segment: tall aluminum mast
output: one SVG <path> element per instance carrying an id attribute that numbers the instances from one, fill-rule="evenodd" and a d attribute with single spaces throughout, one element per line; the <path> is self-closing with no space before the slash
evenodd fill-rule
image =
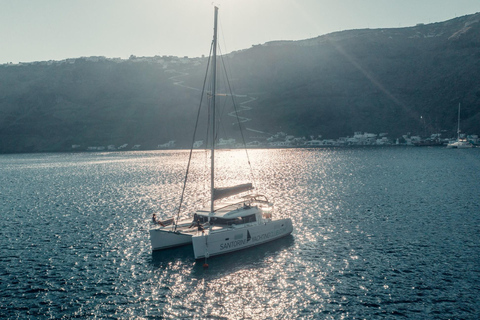
<path id="1" fill-rule="evenodd" d="M 217 39 L 217 25 L 218 11 L 218 7 L 215 7 L 214 14 L 214 27 L 213 48 L 212 71 L 213 75 L 212 86 L 212 92 L 211 113 L 212 135 L 211 158 L 211 205 L 210 212 L 213 213 L 214 211 L 214 186 L 215 188 L 214 179 L 214 156 L 216 132 L 215 127 L 216 129 L 215 122 L 215 111 L 216 89 L 216 61 Z"/>

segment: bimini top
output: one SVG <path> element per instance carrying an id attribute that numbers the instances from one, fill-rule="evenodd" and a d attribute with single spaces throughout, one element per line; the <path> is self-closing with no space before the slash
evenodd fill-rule
<path id="1" fill-rule="evenodd" d="M 232 196 L 244 192 L 254 189 L 252 183 L 245 183 L 247 184 L 242 184 L 230 187 L 219 188 L 215 188 L 213 191 L 213 200 L 218 200 Z"/>

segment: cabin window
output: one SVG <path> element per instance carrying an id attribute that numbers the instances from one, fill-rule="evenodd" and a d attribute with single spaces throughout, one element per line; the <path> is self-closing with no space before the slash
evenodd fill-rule
<path id="1" fill-rule="evenodd" d="M 221 225 L 228 225 L 228 226 L 248 223 L 255 222 L 256 218 L 255 214 L 253 214 L 248 216 L 235 218 L 226 219 L 222 218 L 212 217 L 210 221 L 212 223 L 210 224 Z"/>
<path id="2" fill-rule="evenodd" d="M 256 221 L 256 217 L 255 214 L 253 214 L 248 216 L 242 217 L 242 223 L 247 223 L 254 222 Z"/>
<path id="3" fill-rule="evenodd" d="M 210 223 L 213 225 L 228 225 L 241 224 L 242 222 L 241 218 L 234 218 L 228 219 L 213 217 L 211 217 Z"/>

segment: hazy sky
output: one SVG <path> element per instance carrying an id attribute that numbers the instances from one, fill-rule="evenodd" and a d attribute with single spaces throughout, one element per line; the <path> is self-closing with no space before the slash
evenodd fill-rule
<path id="1" fill-rule="evenodd" d="M 0 1 L 0 63 L 57 60 L 87 56 L 101 56 L 127 58 L 131 55 L 142 56 L 169 55 L 194 57 L 208 54 L 212 37 L 213 19 L 213 2 L 220 7 L 219 16 L 224 53 L 246 48 L 273 40 L 296 40 L 310 38 L 336 31 L 364 28 L 405 27 L 423 23 L 438 22 L 465 15 L 480 12 L 480 0 L 2 0 L 1 0 Z"/>

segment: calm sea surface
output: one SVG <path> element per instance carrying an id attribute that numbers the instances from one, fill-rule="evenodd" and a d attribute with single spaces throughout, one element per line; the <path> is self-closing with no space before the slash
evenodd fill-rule
<path id="1" fill-rule="evenodd" d="M 443 148 L 389 148 L 297 150 L 253 150 L 249 153 L 256 185 L 276 203 L 276 215 L 292 217 L 295 229 L 292 236 L 255 248 L 209 259 L 210 268 L 203 270 L 203 261 L 194 261 L 192 247 L 152 253 L 149 240 L 150 217 L 154 213 L 163 218 L 170 217 L 178 206 L 188 154 L 184 151 L 105 153 L 0 155 L 0 318 L 13 319 L 107 318 L 118 319 L 190 318 L 204 319 L 479 319 L 480 313 L 480 149 L 454 150 Z M 218 185 L 243 182 L 250 176 L 250 171 L 237 160 L 245 151 L 220 151 Z M 185 209 L 191 210 L 201 205 L 207 182 L 202 174 L 206 169 L 207 156 L 201 151 L 193 156 L 200 164 L 193 167 Z"/>

